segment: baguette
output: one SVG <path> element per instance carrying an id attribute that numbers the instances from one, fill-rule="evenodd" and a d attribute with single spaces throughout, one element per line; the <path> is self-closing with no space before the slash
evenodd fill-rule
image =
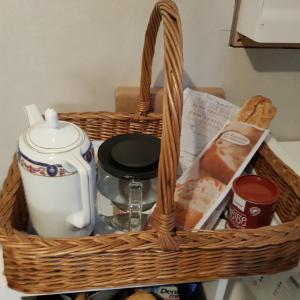
<path id="1" fill-rule="evenodd" d="M 263 128 L 267 128 L 272 120 L 275 116 L 278 110 L 273 105 L 271 100 L 261 95 L 258 95 L 253 97 L 244 104 L 239 112 L 234 119 L 234 121 L 249 123 L 257 126 Z"/>
<path id="2" fill-rule="evenodd" d="M 86 299 L 86 295 L 83 293 L 81 293 L 78 295 L 77 296 L 75 299 L 76 300 L 85 300 Z"/>
<path id="3" fill-rule="evenodd" d="M 238 122 L 232 122 L 224 128 L 223 135 L 218 138 L 207 150 L 202 157 L 199 162 L 199 175 L 204 171 L 212 177 L 217 179 L 223 183 L 227 185 L 243 162 L 244 160 L 251 150 L 254 144 L 257 142 L 261 135 L 261 130 L 250 126 L 244 123 Z M 230 132 L 240 134 L 244 139 L 246 143 L 242 145 L 236 144 L 232 142 L 222 138 L 222 136 Z"/>
<path id="4" fill-rule="evenodd" d="M 138 291 L 136 292 L 130 296 L 125 299 L 130 300 L 156 300 L 156 296 L 155 298 L 152 294 L 146 292 Z"/>
<path id="5" fill-rule="evenodd" d="M 228 123 L 224 128 L 222 132 L 204 153 L 197 163 L 198 174 L 195 176 L 190 176 L 190 179 L 181 184 L 177 184 L 175 192 L 176 220 L 176 225 L 178 229 L 193 229 L 205 215 L 209 209 L 218 198 L 248 155 L 261 136 L 263 132 L 260 128 L 267 128 L 272 120 L 275 116 L 277 111 L 270 100 L 262 96 L 255 96 L 245 103 L 232 122 Z M 250 124 L 255 126 L 248 126 Z"/>

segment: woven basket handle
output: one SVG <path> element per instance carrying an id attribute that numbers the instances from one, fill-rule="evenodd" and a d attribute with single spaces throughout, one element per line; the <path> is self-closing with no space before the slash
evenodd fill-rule
<path id="1" fill-rule="evenodd" d="M 174 229 L 175 225 L 173 202 L 174 193 L 176 181 L 176 173 L 179 156 L 181 116 L 182 110 L 183 68 L 183 61 L 182 38 L 181 23 L 176 4 L 170 0 L 161 0 L 156 3 L 151 15 L 146 32 L 143 51 L 142 68 L 140 90 L 140 102 L 139 111 L 141 115 L 146 114 L 149 110 L 152 64 L 157 33 L 162 20 L 164 28 L 163 36 L 164 40 L 164 78 L 163 101 L 163 122 L 161 148 L 160 158 L 158 172 L 157 197 L 157 204 L 152 223 L 158 232 L 163 249 L 176 249 L 177 247 L 170 233 Z"/>
<path id="2" fill-rule="evenodd" d="M 145 35 L 142 60 L 142 66 L 140 84 L 140 98 L 138 110 L 141 115 L 144 115 L 148 113 L 150 105 L 150 89 L 152 77 L 152 65 L 156 41 L 158 30 L 162 21 L 164 28 L 164 74 L 165 88 L 167 84 L 172 87 L 172 77 L 177 76 L 176 81 L 174 85 L 174 89 L 182 84 L 183 55 L 181 23 L 180 18 L 176 4 L 170 0 L 161 0 L 156 3 L 151 14 Z M 176 72 L 171 76 L 170 72 Z M 167 92 L 164 89 L 164 94 Z"/>

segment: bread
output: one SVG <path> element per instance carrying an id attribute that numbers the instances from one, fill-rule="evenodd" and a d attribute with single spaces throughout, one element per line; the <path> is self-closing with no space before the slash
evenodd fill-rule
<path id="1" fill-rule="evenodd" d="M 149 293 L 141 291 L 138 291 L 136 292 L 130 296 L 125 299 L 129 300 L 156 300 L 156 297 Z"/>
<path id="2" fill-rule="evenodd" d="M 262 132 L 256 128 L 247 126 L 247 123 L 262 128 L 268 127 L 271 121 L 275 117 L 277 111 L 270 99 L 260 96 L 254 96 L 244 104 L 240 111 L 231 123 L 226 126 L 223 131 L 222 136 L 217 138 L 213 145 L 208 149 L 201 159 L 199 165 L 199 174 L 204 171 L 208 173 L 213 177 L 219 180 L 225 184 L 228 184 L 231 179 L 253 147 L 260 137 Z M 224 139 L 226 132 L 240 133 L 243 141 L 243 135 L 246 139 L 244 145 L 240 145 L 237 143 L 231 143 L 228 139 Z"/>
<path id="3" fill-rule="evenodd" d="M 198 180 L 190 180 L 182 184 L 177 184 L 175 191 L 176 222 L 177 229 L 193 229 L 207 211 L 218 197 L 225 187 L 221 182 L 213 178 L 209 177 L 204 177 Z"/>
<path id="4" fill-rule="evenodd" d="M 218 146 L 215 142 L 207 151 L 201 159 L 199 166 L 199 170 L 204 170 L 209 173 L 215 178 L 221 181 L 222 183 L 227 184 L 230 180 L 238 168 L 240 161 L 239 156 L 234 156 L 238 159 L 236 159 L 226 152 L 222 146 Z"/>
<path id="5" fill-rule="evenodd" d="M 268 127 L 271 121 L 275 116 L 277 111 L 270 99 L 266 98 L 263 96 L 254 96 L 244 104 L 240 111 L 234 119 L 234 121 L 230 122 L 224 129 L 221 137 L 218 137 L 214 143 L 206 152 L 202 157 L 199 163 L 199 175 L 204 172 L 208 173 L 213 177 L 219 180 L 227 185 L 253 147 L 257 142 L 261 136 L 262 132 L 256 128 L 248 126 L 247 123 L 262 128 Z M 238 143 L 232 143 L 229 139 L 223 138 L 231 132 L 241 134 L 241 145 Z M 237 134 L 237 142 L 239 137 Z"/>
<path id="6" fill-rule="evenodd" d="M 267 128 L 272 120 L 276 116 L 277 110 L 273 105 L 271 100 L 260 95 L 253 97 L 245 103 L 242 107 L 240 111 L 234 119 L 236 121 L 244 122 L 252 124 L 262 128 Z"/>
<path id="7" fill-rule="evenodd" d="M 262 135 L 264 131 L 259 128 L 266 128 L 276 114 L 276 109 L 272 104 L 271 100 L 261 96 L 256 96 L 247 101 L 233 121 L 227 124 L 220 135 L 216 138 L 198 161 L 189 171 L 188 176 L 184 177 L 185 182 L 176 185 L 175 193 L 176 223 L 178 229 L 193 229 L 213 205 L 227 185 L 233 177 Z M 251 124 L 256 126 L 249 126 L 249 122 Z"/>
<path id="8" fill-rule="evenodd" d="M 257 142 L 261 135 L 261 131 L 256 129 L 244 122 L 236 121 L 232 121 L 226 125 L 223 131 L 224 132 L 232 131 L 237 132 L 241 134 L 249 139 L 250 143 L 254 144 Z"/>
<path id="9" fill-rule="evenodd" d="M 221 136 L 217 138 L 214 142 L 201 158 L 199 164 L 199 174 L 204 171 L 210 174 L 210 176 L 217 179 L 227 185 L 250 152 L 253 146 L 258 140 L 263 132 L 257 128 L 251 127 L 245 123 L 237 122 L 231 122 L 225 127 Z"/>
<path id="10" fill-rule="evenodd" d="M 193 205 L 189 205 L 189 203 L 187 202 L 181 201 L 183 202 L 175 202 L 176 216 L 176 228 L 180 230 L 185 230 L 185 229 L 189 230 L 194 228 L 197 224 L 203 217 L 203 212 L 199 209 Z"/>
<path id="11" fill-rule="evenodd" d="M 86 295 L 83 293 L 81 293 L 78 295 L 77 296 L 75 299 L 76 300 L 85 300 L 86 299 Z"/>

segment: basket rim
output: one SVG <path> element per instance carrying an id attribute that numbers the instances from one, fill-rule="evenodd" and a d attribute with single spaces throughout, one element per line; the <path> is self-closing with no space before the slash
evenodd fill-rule
<path id="1" fill-rule="evenodd" d="M 213 250 L 222 248 L 227 249 L 255 249 L 262 248 L 266 246 L 283 244 L 287 242 L 300 240 L 300 215 L 292 221 L 276 225 L 271 225 L 254 229 L 231 229 L 209 230 L 175 231 L 172 235 L 178 244 L 178 251 L 195 248 L 200 249 L 209 249 Z M 160 242 L 159 233 L 154 229 L 145 231 L 124 233 L 120 234 L 116 233 L 111 234 L 68 238 L 64 237 L 60 238 L 48 238 L 30 234 L 24 231 L 21 231 L 14 228 L 10 228 L 3 224 L 0 228 L 0 242 L 5 247 L 29 247 L 52 250 L 57 247 L 69 245 L 69 249 L 63 251 L 70 253 L 79 245 L 83 245 L 87 242 L 91 243 L 95 243 L 95 252 L 109 253 L 117 251 L 152 249 L 155 251 L 175 251 L 168 249 L 162 250 Z M 15 155 L 11 167 L 14 172 L 10 171 L 6 179 L 6 183 L 10 181 L 15 172 L 19 172 Z M 14 192 L 22 186 L 20 175 L 16 179 L 13 189 Z M 0 201 L 7 193 L 6 188 L 8 185 L 6 184 L 1 192 Z M 228 240 L 229 236 L 234 242 L 228 246 Z"/>
<path id="2" fill-rule="evenodd" d="M 299 259 L 300 239 L 300 215 L 292 221 L 275 226 L 270 226 L 253 229 L 225 229 L 221 230 L 173 231 L 175 224 L 173 198 L 176 181 L 176 166 L 179 156 L 181 114 L 182 110 L 183 66 L 182 35 L 180 19 L 175 2 L 168 0 L 160 0 L 156 3 L 147 28 L 143 54 L 140 99 L 139 107 L 136 114 L 128 113 L 97 112 L 93 113 L 64 113 L 63 117 L 72 119 L 75 124 L 81 124 L 94 136 L 107 137 L 115 134 L 112 130 L 119 130 L 124 125 L 135 131 L 141 130 L 148 132 L 149 127 L 161 134 L 161 125 L 163 125 L 163 149 L 159 165 L 157 208 L 158 216 L 155 220 L 157 226 L 153 230 L 128 233 L 66 238 L 45 238 L 12 228 L 12 223 L 18 228 L 26 228 L 26 219 L 22 218 L 27 209 L 20 210 L 18 199 L 25 200 L 23 196 L 18 194 L 23 189 L 18 165 L 15 156 L 0 196 L 0 241 L 3 245 L 5 270 L 8 285 L 19 290 L 33 291 L 42 290 L 47 292 L 70 286 L 76 288 L 81 285 L 73 277 L 86 278 L 85 283 L 92 286 L 107 285 L 107 281 L 118 283 L 119 276 L 127 281 L 141 283 L 151 280 L 165 283 L 173 278 L 194 278 L 201 279 L 206 277 L 223 278 L 249 274 L 275 272 L 295 266 Z M 163 116 L 149 113 L 149 95 L 151 80 L 151 70 L 157 32 L 161 21 L 164 26 L 164 105 Z M 21 211 L 21 226 L 12 220 L 15 214 Z M 99 273 L 99 266 L 108 267 L 109 271 L 103 274 Z M 146 276 L 141 270 L 146 263 L 145 255 L 148 263 Z M 94 131 L 104 131 L 103 135 L 94 135 Z M 175 272 L 171 273 L 167 266 L 173 265 Z M 92 265 L 101 279 L 94 275 Z M 151 124 L 147 124 L 147 120 L 155 120 Z M 87 262 L 87 268 L 82 266 Z M 59 277 L 57 272 L 63 272 Z M 135 275 L 130 273 L 134 269 Z M 125 259 L 131 256 L 132 260 Z M 95 118 L 100 119 L 99 124 Z M 116 129 L 111 124 L 116 124 Z M 128 120 L 133 122 L 127 124 Z M 97 128 L 92 127 L 96 124 Z"/>
<path id="3" fill-rule="evenodd" d="M 64 253 L 73 253 L 80 244 L 83 248 L 86 242 L 93 243 L 96 249 L 92 250 L 98 253 L 112 253 L 118 251 L 152 249 L 155 251 L 175 251 L 171 249 L 163 249 L 161 246 L 159 233 L 154 229 L 146 231 L 134 232 L 118 234 L 116 233 L 104 235 L 66 238 L 48 238 L 30 234 L 26 232 L 12 228 L 2 220 L 2 224 L 0 224 L 0 243 L 5 247 L 17 247 L 26 249 L 27 247 L 31 248 L 49 250 L 49 252 L 58 247 L 69 245 L 68 250 L 64 250 Z M 254 229 L 232 229 L 206 230 L 178 231 L 172 232 L 172 236 L 178 244 L 178 251 L 182 251 L 188 249 L 208 249 L 213 250 L 222 248 L 225 249 L 256 249 L 263 248 L 267 246 L 284 244 L 291 241 L 296 241 L 300 240 L 300 215 L 294 220 L 271 226 L 267 226 Z M 3 188 L 0 194 L 0 205 L 3 201 L 3 198 L 11 196 L 22 186 L 22 183 L 17 163 L 16 155 L 14 155 L 9 172 L 4 182 Z M 228 238 L 232 239 L 233 243 L 228 245 Z M 2 210 L 0 210 L 0 221 L 1 217 Z M 61 252 L 58 250 L 57 255 Z M 268 151 L 273 151 L 269 148 Z"/>

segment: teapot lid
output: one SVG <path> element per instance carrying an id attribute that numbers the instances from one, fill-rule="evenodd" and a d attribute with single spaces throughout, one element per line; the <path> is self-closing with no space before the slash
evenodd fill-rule
<path id="1" fill-rule="evenodd" d="M 33 148 L 38 149 L 43 152 L 58 152 L 71 150 L 79 145 L 83 142 L 84 136 L 79 128 L 71 123 L 58 120 L 58 116 L 56 111 L 52 109 L 47 109 L 45 112 L 45 121 L 40 122 L 34 125 L 29 127 L 27 131 L 26 138 L 28 142 Z"/>
<path id="2" fill-rule="evenodd" d="M 152 135 L 137 133 L 131 133 L 129 134 L 124 134 L 112 137 L 101 144 L 98 150 L 98 160 L 100 165 L 105 171 L 118 178 L 131 179 L 148 179 L 156 177 L 157 173 L 160 150 L 160 139 Z"/>

